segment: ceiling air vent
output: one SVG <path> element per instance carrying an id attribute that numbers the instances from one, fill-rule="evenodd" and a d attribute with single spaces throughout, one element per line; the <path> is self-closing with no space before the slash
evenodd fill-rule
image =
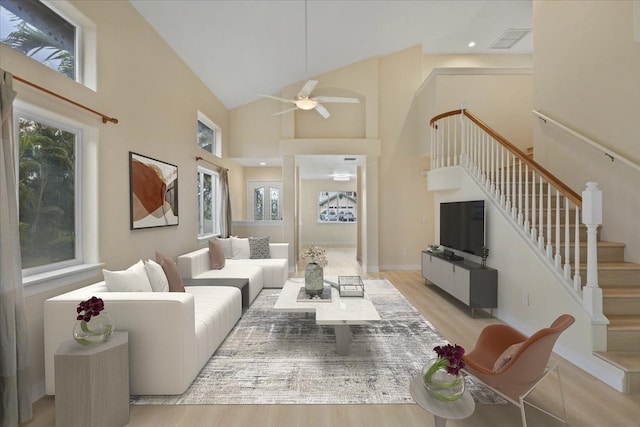
<path id="1" fill-rule="evenodd" d="M 357 159 L 354 157 L 346 157 L 345 156 L 344 161 L 354 161 Z"/>
<path id="2" fill-rule="evenodd" d="M 531 32 L 531 29 L 508 29 L 495 41 L 490 46 L 491 49 L 509 49 L 515 45 L 519 41 L 524 37 Z"/>

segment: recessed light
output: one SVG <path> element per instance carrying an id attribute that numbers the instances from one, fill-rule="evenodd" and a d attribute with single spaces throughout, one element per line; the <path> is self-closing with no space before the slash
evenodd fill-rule
<path id="1" fill-rule="evenodd" d="M 474 47 L 476 45 L 475 41 L 471 41 L 468 43 L 468 47 Z"/>
<path id="2" fill-rule="evenodd" d="M 266 162 L 260 162 L 259 165 L 261 166 L 265 166 L 266 164 Z"/>

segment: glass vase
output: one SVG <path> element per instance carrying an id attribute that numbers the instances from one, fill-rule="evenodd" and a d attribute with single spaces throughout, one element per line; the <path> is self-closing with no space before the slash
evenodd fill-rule
<path id="1" fill-rule="evenodd" d="M 463 394 L 465 390 L 465 382 L 462 373 L 455 375 L 451 374 L 446 371 L 446 367 L 439 366 L 435 366 L 440 359 L 431 359 L 422 371 L 423 384 L 431 396 L 439 400 L 446 401 L 454 401 L 460 398 Z"/>
<path id="2" fill-rule="evenodd" d="M 316 263 L 311 262 L 306 265 L 305 271 L 305 289 L 307 294 L 311 296 L 322 295 L 324 288 L 323 269 L 320 265 Z"/>
<path id="3" fill-rule="evenodd" d="M 108 340 L 114 329 L 114 323 L 108 312 L 102 311 L 98 316 L 94 316 L 87 322 L 83 320 L 77 321 L 76 322 L 73 329 L 73 336 L 76 341 L 77 342 L 83 345 L 92 345 L 99 344 Z"/>

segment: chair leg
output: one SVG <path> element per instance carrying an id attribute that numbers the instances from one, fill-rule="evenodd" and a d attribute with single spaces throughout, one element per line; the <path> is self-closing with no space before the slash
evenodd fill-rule
<path id="1" fill-rule="evenodd" d="M 559 369 L 556 363 L 553 364 L 547 371 L 532 387 L 519 397 L 519 403 L 523 427 L 527 427 L 526 417 L 524 404 L 527 404 L 552 417 L 566 425 L 568 425 L 565 402 L 564 397 Z M 564 416 L 560 417 L 530 402 L 525 401 L 525 399 L 541 381 L 543 381 L 554 369 L 557 375 L 559 389 L 563 415 Z"/>

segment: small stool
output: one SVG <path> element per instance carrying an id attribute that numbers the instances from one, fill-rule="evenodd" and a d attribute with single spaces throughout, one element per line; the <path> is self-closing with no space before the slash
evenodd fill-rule
<path id="1" fill-rule="evenodd" d="M 62 342 L 54 356 L 55 370 L 55 394 L 56 426 L 67 427 L 120 427 L 129 423 L 129 378 L 128 331 L 115 331 L 106 342 L 91 346 L 83 346 L 72 339 Z"/>

